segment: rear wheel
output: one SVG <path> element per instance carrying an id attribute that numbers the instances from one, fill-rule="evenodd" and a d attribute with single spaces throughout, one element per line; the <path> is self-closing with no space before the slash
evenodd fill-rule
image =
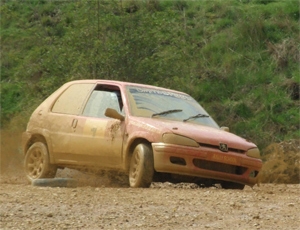
<path id="1" fill-rule="evenodd" d="M 24 162 L 24 165 L 26 176 L 29 181 L 33 181 L 34 179 L 49 178 L 54 178 L 56 173 L 57 169 L 58 168 L 53 165 L 51 165 L 49 161 L 49 156 L 47 148 L 45 144 L 41 142 L 36 142 L 29 148 L 26 154 Z"/>
<path id="2" fill-rule="evenodd" d="M 129 174 L 129 181 L 130 187 L 149 187 L 151 184 L 153 178 L 154 172 L 154 166 L 153 155 L 152 150 L 150 145 L 141 143 L 136 146 L 133 152 L 130 165 Z"/>
<path id="3" fill-rule="evenodd" d="M 221 184 L 222 188 L 227 189 L 232 189 L 243 190 L 245 186 L 246 185 L 227 181 L 223 181 Z"/>

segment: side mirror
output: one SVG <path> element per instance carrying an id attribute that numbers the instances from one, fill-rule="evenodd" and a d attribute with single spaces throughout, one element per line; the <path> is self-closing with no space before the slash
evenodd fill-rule
<path id="1" fill-rule="evenodd" d="M 224 127 L 223 125 L 220 129 L 227 132 L 230 132 L 229 127 Z"/>
<path id="2" fill-rule="evenodd" d="M 112 118 L 117 119 L 121 121 L 124 121 L 125 117 L 119 113 L 114 109 L 110 108 L 107 108 L 105 112 L 105 116 Z"/>

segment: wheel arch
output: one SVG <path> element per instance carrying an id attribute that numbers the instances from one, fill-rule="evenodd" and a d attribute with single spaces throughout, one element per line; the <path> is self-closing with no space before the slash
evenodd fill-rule
<path id="1" fill-rule="evenodd" d="M 127 149 L 126 153 L 125 162 L 125 168 L 126 172 L 129 172 L 130 163 L 132 155 L 134 150 L 137 145 L 142 143 L 145 144 L 149 145 L 152 149 L 151 142 L 145 138 L 141 137 L 137 137 L 139 138 L 136 138 L 132 141 Z"/>
<path id="2" fill-rule="evenodd" d="M 50 163 L 54 162 L 53 161 L 52 156 L 52 154 L 50 154 L 50 151 L 47 139 L 43 134 L 37 133 L 33 133 L 35 134 L 31 134 L 29 139 L 27 141 L 24 146 L 24 154 L 25 156 L 28 150 L 33 144 L 37 142 L 41 142 L 44 143 L 48 151 Z"/>
<path id="3" fill-rule="evenodd" d="M 39 134 L 33 134 L 27 142 L 24 147 L 24 154 L 26 154 L 26 153 L 31 146 L 36 142 L 43 142 L 46 146 L 47 144 L 46 138 L 43 135 Z"/>

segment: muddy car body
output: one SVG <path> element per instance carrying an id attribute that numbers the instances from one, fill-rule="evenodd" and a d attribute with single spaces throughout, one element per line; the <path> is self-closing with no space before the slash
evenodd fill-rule
<path id="1" fill-rule="evenodd" d="M 225 188 L 236 188 L 241 189 L 246 185 L 252 186 L 257 183 L 257 175 L 262 166 L 259 150 L 256 145 L 221 128 L 194 99 L 185 93 L 153 86 L 116 81 L 102 80 L 81 80 L 66 83 L 49 97 L 33 112 L 23 136 L 23 148 L 25 156 L 24 164 L 26 175 L 29 180 L 54 177 L 57 169 L 66 167 L 78 169 L 103 170 L 122 172 L 129 175 L 129 183 L 131 187 L 148 187 L 152 181 L 183 181 L 194 182 L 198 184 L 219 183 Z"/>

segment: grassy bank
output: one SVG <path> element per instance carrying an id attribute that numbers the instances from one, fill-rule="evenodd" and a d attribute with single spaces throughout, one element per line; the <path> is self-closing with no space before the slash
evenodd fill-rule
<path id="1" fill-rule="evenodd" d="M 6 128 L 13 117 L 23 117 L 27 119 L 35 107 L 53 91 L 68 80 L 92 78 L 122 80 L 156 85 L 188 92 L 201 103 L 220 125 L 230 127 L 231 131 L 255 142 L 262 148 L 270 143 L 299 138 L 299 102 L 300 64 L 299 1 L 230 0 L 200 1 L 158 1 L 154 0 L 142 1 L 48 1 L 44 0 L 34 1 L 1 1 L 1 126 Z"/>

